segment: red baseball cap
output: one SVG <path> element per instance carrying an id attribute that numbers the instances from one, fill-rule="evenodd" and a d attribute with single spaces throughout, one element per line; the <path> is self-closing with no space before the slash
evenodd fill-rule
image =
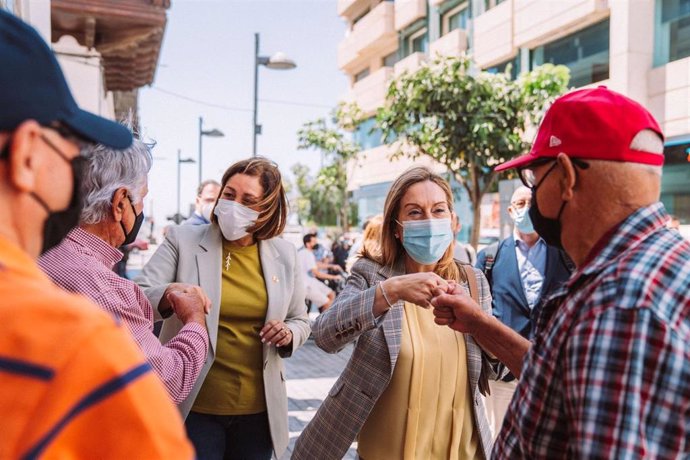
<path id="1" fill-rule="evenodd" d="M 584 89 L 571 92 L 556 99 L 545 115 L 540 126 L 534 143 L 530 152 L 497 166 L 494 170 L 498 171 L 525 166 L 540 158 L 555 158 L 561 152 L 575 158 L 638 163 L 657 166 L 663 165 L 664 159 L 663 154 L 630 149 L 632 141 L 639 132 L 645 130 L 652 130 L 664 139 L 659 125 L 650 113 L 640 104 L 625 96 L 601 86 L 593 89 Z"/>

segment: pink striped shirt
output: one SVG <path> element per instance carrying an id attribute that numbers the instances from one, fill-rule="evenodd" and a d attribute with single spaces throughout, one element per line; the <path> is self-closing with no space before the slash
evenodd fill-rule
<path id="1" fill-rule="evenodd" d="M 162 345 L 153 332 L 153 308 L 141 289 L 134 282 L 120 277 L 111 269 L 124 255 L 98 237 L 77 227 L 57 246 L 39 258 L 39 265 L 59 286 L 68 291 L 83 294 L 127 325 L 133 338 L 138 344 L 152 367 L 163 382 L 172 400 L 178 405 L 188 396 L 203 366 L 208 350 L 208 334 L 204 327 L 194 322 L 187 323 L 174 338 Z"/>

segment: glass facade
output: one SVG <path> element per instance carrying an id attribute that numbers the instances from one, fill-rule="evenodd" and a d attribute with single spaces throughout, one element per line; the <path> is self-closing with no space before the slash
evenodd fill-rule
<path id="1" fill-rule="evenodd" d="M 441 13 L 441 34 L 444 35 L 454 30 L 458 29 L 467 30 L 469 19 L 469 6 L 467 2 L 455 2 L 455 5 Z"/>
<path id="2" fill-rule="evenodd" d="M 354 142 L 358 144 L 362 150 L 367 150 L 382 145 L 381 133 L 380 129 L 376 129 L 375 117 L 370 117 L 360 124 L 354 132 L 353 137 Z"/>
<path id="3" fill-rule="evenodd" d="M 388 55 L 383 58 L 383 66 L 386 67 L 393 67 L 395 63 L 397 63 L 399 59 L 398 58 L 398 52 L 396 49 L 396 51 Z"/>
<path id="4" fill-rule="evenodd" d="M 367 68 L 363 70 L 354 75 L 354 81 L 357 82 L 365 78 L 369 75 L 369 68 Z"/>
<path id="5" fill-rule="evenodd" d="M 429 37 L 426 19 L 422 19 L 417 21 L 400 33 L 400 42 L 402 49 L 402 58 L 406 57 L 416 52 L 426 53 L 428 49 Z"/>
<path id="6" fill-rule="evenodd" d="M 531 50 L 531 67 L 535 68 L 545 63 L 560 64 L 567 66 L 571 73 L 570 86 L 579 87 L 609 78 L 609 20 L 607 19 L 601 22 L 576 32 L 563 38 Z"/>
<path id="7" fill-rule="evenodd" d="M 684 139 L 667 142 L 665 150 L 665 163 L 663 168 L 661 200 L 669 213 L 677 216 L 680 220 L 682 224 L 690 224 L 690 136 L 686 136 Z"/>
<path id="8" fill-rule="evenodd" d="M 510 79 L 516 79 L 520 72 L 520 56 L 518 53 L 514 58 L 503 62 L 491 67 L 484 69 L 486 72 L 493 73 L 505 73 L 508 67 L 510 66 Z"/>
<path id="9" fill-rule="evenodd" d="M 654 63 L 656 66 L 663 65 L 669 62 L 685 58 L 690 56 L 690 0 L 657 0 L 656 4 L 655 21 L 655 44 Z"/>

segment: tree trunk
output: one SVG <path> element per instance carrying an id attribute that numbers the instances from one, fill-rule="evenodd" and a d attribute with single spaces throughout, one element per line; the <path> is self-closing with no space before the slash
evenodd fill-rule
<path id="1" fill-rule="evenodd" d="M 480 234 L 481 216 L 481 203 L 483 195 L 483 192 L 480 186 L 479 179 L 479 175 L 476 167 L 472 167 L 470 170 L 470 176 L 472 193 L 470 193 L 470 197 L 473 209 L 473 221 L 472 230 L 470 238 L 470 243 L 476 250 L 477 248 Z"/>
<path id="2" fill-rule="evenodd" d="M 349 232 L 349 214 L 350 210 L 348 193 L 346 187 L 343 191 L 342 200 L 343 205 L 341 210 L 340 210 L 342 218 L 341 219 L 341 228 L 343 233 Z"/>

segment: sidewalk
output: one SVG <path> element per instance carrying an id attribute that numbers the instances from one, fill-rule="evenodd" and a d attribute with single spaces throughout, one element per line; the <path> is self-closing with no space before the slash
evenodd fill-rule
<path id="1" fill-rule="evenodd" d="M 297 350 L 294 356 L 285 360 L 287 376 L 288 416 L 290 444 L 286 453 L 280 459 L 285 460 L 290 458 L 296 439 L 311 419 L 344 368 L 352 352 L 352 347 L 348 347 L 337 354 L 328 354 L 318 348 L 312 340 L 308 340 L 301 348 Z M 356 448 L 352 446 L 344 458 L 350 460 L 357 460 Z"/>

